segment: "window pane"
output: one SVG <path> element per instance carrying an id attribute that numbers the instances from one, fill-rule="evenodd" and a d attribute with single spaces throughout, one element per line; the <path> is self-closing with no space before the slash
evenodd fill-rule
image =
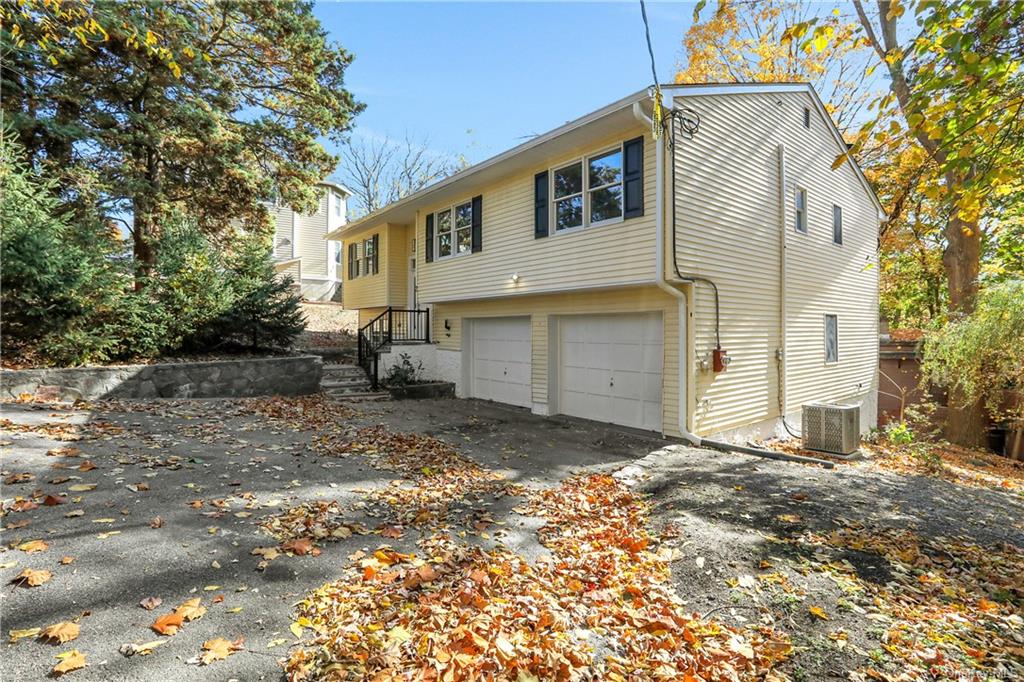
<path id="1" fill-rule="evenodd" d="M 470 226 L 472 218 L 472 207 L 471 202 L 455 207 L 455 225 L 456 229 L 459 229 Z"/>
<path id="2" fill-rule="evenodd" d="M 615 218 L 619 218 L 623 216 L 622 199 L 622 185 L 611 185 L 609 187 L 591 192 L 590 222 L 595 223 Z"/>
<path id="3" fill-rule="evenodd" d="M 622 159 L 621 151 L 614 151 L 607 154 L 589 159 L 589 187 L 593 188 L 621 181 Z"/>
<path id="4" fill-rule="evenodd" d="M 554 198 L 559 198 L 582 192 L 582 165 L 578 163 L 554 171 Z"/>
<path id="5" fill-rule="evenodd" d="M 465 253 L 471 250 L 471 231 L 468 227 L 457 231 L 457 253 Z"/>
<path id="6" fill-rule="evenodd" d="M 451 210 L 445 210 L 437 213 L 437 221 L 436 230 L 439 234 L 450 231 L 451 227 Z"/>
<path id="7" fill-rule="evenodd" d="M 837 244 L 842 244 L 842 210 L 840 206 L 834 204 L 833 209 L 833 241 Z"/>
<path id="8" fill-rule="evenodd" d="M 579 195 L 574 197 L 557 201 L 555 206 L 556 210 L 555 222 L 556 230 L 562 230 L 581 226 L 583 222 L 583 197 Z"/>
<path id="9" fill-rule="evenodd" d="M 837 317 L 834 315 L 825 315 L 825 335 L 826 357 L 826 362 L 836 362 L 838 358 L 837 323 Z"/>
<path id="10" fill-rule="evenodd" d="M 452 254 L 452 243 L 451 232 L 448 231 L 438 234 L 438 253 L 440 257 L 448 256 Z"/>

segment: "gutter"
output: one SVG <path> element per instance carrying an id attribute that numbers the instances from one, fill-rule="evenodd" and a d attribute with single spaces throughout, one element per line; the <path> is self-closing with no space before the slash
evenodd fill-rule
<path id="1" fill-rule="evenodd" d="M 688 397 L 687 392 L 688 366 L 686 348 L 687 330 L 686 325 L 687 299 L 685 293 L 673 286 L 666 280 L 664 271 L 665 235 L 664 207 L 665 187 L 664 159 L 665 153 L 664 135 L 660 135 L 656 141 L 656 183 L 655 187 L 656 205 L 656 264 L 654 284 L 679 301 L 679 354 L 678 371 L 679 399 L 678 428 L 684 439 L 695 446 L 742 453 L 772 459 L 819 465 L 829 469 L 834 468 L 834 463 L 826 460 L 736 445 L 705 439 L 689 431 L 687 420 Z M 653 128 L 653 120 L 642 111 L 641 102 L 633 103 L 633 114 L 641 122 Z M 666 94 L 664 106 L 667 111 L 672 105 L 671 95 Z"/>

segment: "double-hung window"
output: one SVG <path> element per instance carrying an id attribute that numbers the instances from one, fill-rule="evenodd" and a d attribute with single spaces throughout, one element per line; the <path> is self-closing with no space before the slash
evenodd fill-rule
<path id="1" fill-rule="evenodd" d="M 468 201 L 437 212 L 435 230 L 435 250 L 438 259 L 465 254 L 471 252 L 472 208 L 472 203 Z"/>
<path id="2" fill-rule="evenodd" d="M 363 257 L 363 267 L 361 268 L 363 275 L 368 275 L 375 274 L 375 264 L 376 260 L 375 241 L 374 237 L 366 240 L 363 243 L 362 253 Z"/>
<path id="3" fill-rule="evenodd" d="M 795 230 L 806 235 L 808 231 L 807 212 L 807 191 L 802 188 L 797 188 L 795 195 Z"/>
<path id="4" fill-rule="evenodd" d="M 594 226 L 621 220 L 624 214 L 623 187 L 623 153 L 621 146 L 556 169 L 552 173 L 552 193 L 555 232 L 587 226 Z"/>

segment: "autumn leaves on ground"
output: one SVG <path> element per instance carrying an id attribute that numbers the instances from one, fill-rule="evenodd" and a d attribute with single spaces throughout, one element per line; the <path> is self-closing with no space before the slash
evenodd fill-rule
<path id="1" fill-rule="evenodd" d="M 669 446 L 645 470 L 625 465 L 666 444 L 576 420 L 558 422 L 468 400 L 351 407 L 317 398 L 53 406 L 21 405 L 5 409 L 2 579 L 12 584 L 5 600 L 3 668 L 23 680 L 68 674 L 69 678 L 162 680 L 186 674 L 197 679 L 390 680 L 710 680 L 1012 678 L 1024 676 L 1022 469 L 997 469 L 963 455 L 950 464 L 958 472 L 976 462 L 976 476 L 924 476 L 912 461 L 900 470 L 896 452 L 859 467 L 817 468 Z"/>

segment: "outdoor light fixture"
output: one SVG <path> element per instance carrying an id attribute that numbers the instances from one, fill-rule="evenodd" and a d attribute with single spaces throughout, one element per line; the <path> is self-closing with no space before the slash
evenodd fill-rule
<path id="1" fill-rule="evenodd" d="M 519 280 L 519 276 L 518 272 L 511 274 L 511 281 L 515 284 L 517 284 Z"/>

